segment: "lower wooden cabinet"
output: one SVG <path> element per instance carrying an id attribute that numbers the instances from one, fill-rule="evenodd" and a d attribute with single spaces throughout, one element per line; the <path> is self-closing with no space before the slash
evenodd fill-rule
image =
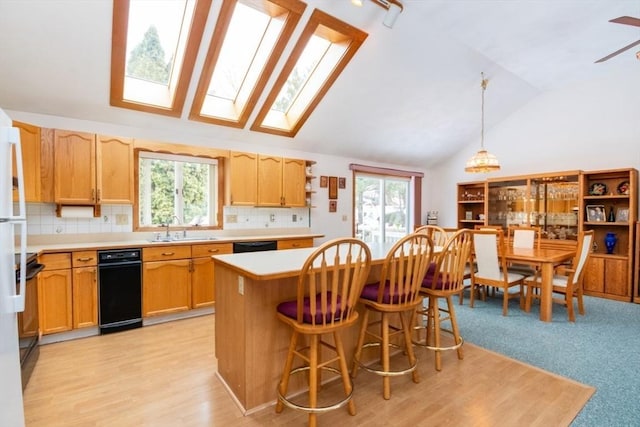
<path id="1" fill-rule="evenodd" d="M 211 255 L 229 254 L 233 252 L 233 243 L 215 243 L 213 244 L 201 244 L 192 246 L 192 308 L 194 309 L 213 305 L 215 301 L 214 265 Z"/>
<path id="2" fill-rule="evenodd" d="M 40 328 L 43 334 L 48 334 L 62 332 L 71 330 L 73 326 L 72 317 L 72 274 L 70 257 L 70 253 L 62 253 L 58 254 L 49 254 L 43 255 L 39 261 L 45 265 L 45 269 L 39 274 L 38 279 L 39 317 Z"/>
<path id="3" fill-rule="evenodd" d="M 98 318 L 97 295 L 98 291 L 97 284 L 97 266 L 73 268 L 73 329 L 94 326 L 98 325 Z"/>
<path id="4" fill-rule="evenodd" d="M 583 277 L 583 288 L 586 294 L 596 296 L 623 301 L 631 301 L 631 290 L 629 277 L 629 263 L 627 257 L 605 256 L 600 256 L 592 253 L 585 267 L 585 271 Z"/>
<path id="5" fill-rule="evenodd" d="M 277 250 L 295 249 L 313 247 L 313 238 L 304 238 L 301 239 L 278 240 L 277 245 Z"/>
<path id="6" fill-rule="evenodd" d="M 142 312 L 143 318 L 189 310 L 191 306 L 191 246 L 162 246 L 143 249 L 143 302 Z"/>

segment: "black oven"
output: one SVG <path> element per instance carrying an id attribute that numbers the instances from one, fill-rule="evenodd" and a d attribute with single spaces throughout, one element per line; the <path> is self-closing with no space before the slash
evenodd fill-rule
<path id="1" fill-rule="evenodd" d="M 25 295 L 25 307 L 23 312 L 18 313 L 18 329 L 20 357 L 23 391 L 28 382 L 39 355 L 39 338 L 40 336 L 38 314 L 38 293 L 36 276 L 44 267 L 44 265 L 37 263 L 37 255 L 33 253 L 28 253 L 26 264 Z M 20 271 L 19 259 L 19 255 L 16 255 L 15 263 L 16 267 L 16 286 L 19 286 L 18 280 Z"/>

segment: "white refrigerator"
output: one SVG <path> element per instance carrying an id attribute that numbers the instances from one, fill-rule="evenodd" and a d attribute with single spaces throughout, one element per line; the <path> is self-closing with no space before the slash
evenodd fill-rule
<path id="1" fill-rule="evenodd" d="M 24 200 L 22 161 L 19 129 L 12 127 L 12 120 L 0 108 L 0 427 L 24 427 L 24 416 L 20 367 L 17 313 L 24 311 L 25 294 L 26 252 L 26 208 Z M 15 266 L 18 251 L 20 255 L 20 268 L 21 276 L 16 287 Z M 18 189 L 19 199 L 17 205 L 13 201 L 13 187 L 15 183 Z M 15 155 L 17 174 L 13 173 L 13 156 Z M 19 239 L 18 250 L 16 251 L 15 237 Z"/>

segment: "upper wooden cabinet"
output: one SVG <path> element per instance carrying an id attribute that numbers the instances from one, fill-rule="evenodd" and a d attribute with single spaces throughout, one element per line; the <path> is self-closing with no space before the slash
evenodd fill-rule
<path id="1" fill-rule="evenodd" d="M 103 203 L 133 203 L 133 145 L 130 139 L 99 136 L 94 134 L 72 131 L 56 130 L 54 134 L 54 201 L 59 204 L 78 205 L 93 205 Z"/>
<path id="2" fill-rule="evenodd" d="M 95 143 L 95 135 L 93 134 L 72 131 L 56 130 L 54 134 L 54 193 L 55 202 L 60 204 L 81 205 L 92 205 L 98 203 L 96 182 Z"/>
<path id="3" fill-rule="evenodd" d="M 21 151 L 23 163 L 23 182 L 26 202 L 42 202 L 41 191 L 41 131 L 40 127 L 20 122 L 13 122 L 13 126 L 20 130 L 21 146 Z M 13 160 L 13 170 L 15 176 L 16 170 L 16 159 L 14 155 Z M 14 190 L 13 197 L 14 201 L 17 200 L 17 190 Z"/>
<path id="4" fill-rule="evenodd" d="M 231 152 L 228 179 L 228 203 L 237 206 L 290 207 L 303 207 L 307 205 L 305 187 L 307 181 L 306 172 L 306 160 L 293 159 L 249 153 Z"/>
<path id="5" fill-rule="evenodd" d="M 97 185 L 100 192 L 99 203 L 118 204 L 132 204 L 134 200 L 134 169 L 133 139 L 98 135 L 96 148 L 97 158 Z"/>
<path id="6" fill-rule="evenodd" d="M 229 204 L 239 206 L 253 206 L 257 205 L 258 197 L 257 191 L 258 169 L 258 156 L 252 153 L 234 152 L 230 152 L 229 167 L 227 192 L 229 199 Z"/>

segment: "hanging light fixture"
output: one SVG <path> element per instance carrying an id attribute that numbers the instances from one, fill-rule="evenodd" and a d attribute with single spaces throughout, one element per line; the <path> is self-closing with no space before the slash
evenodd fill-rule
<path id="1" fill-rule="evenodd" d="M 484 148 L 484 93 L 489 80 L 484 78 L 484 73 L 481 73 L 482 78 L 481 85 L 482 89 L 481 120 L 481 147 L 479 151 L 466 162 L 465 172 L 478 173 L 486 173 L 500 170 L 499 162 L 495 156 L 487 152 Z"/>
<path id="2" fill-rule="evenodd" d="M 383 25 L 389 28 L 392 28 L 401 12 L 403 11 L 404 7 L 402 3 L 398 0 L 370 0 L 374 3 L 383 8 L 387 10 L 387 12 L 383 21 Z M 363 0 L 351 0 L 351 3 L 356 6 L 361 7 L 363 4 Z"/>

